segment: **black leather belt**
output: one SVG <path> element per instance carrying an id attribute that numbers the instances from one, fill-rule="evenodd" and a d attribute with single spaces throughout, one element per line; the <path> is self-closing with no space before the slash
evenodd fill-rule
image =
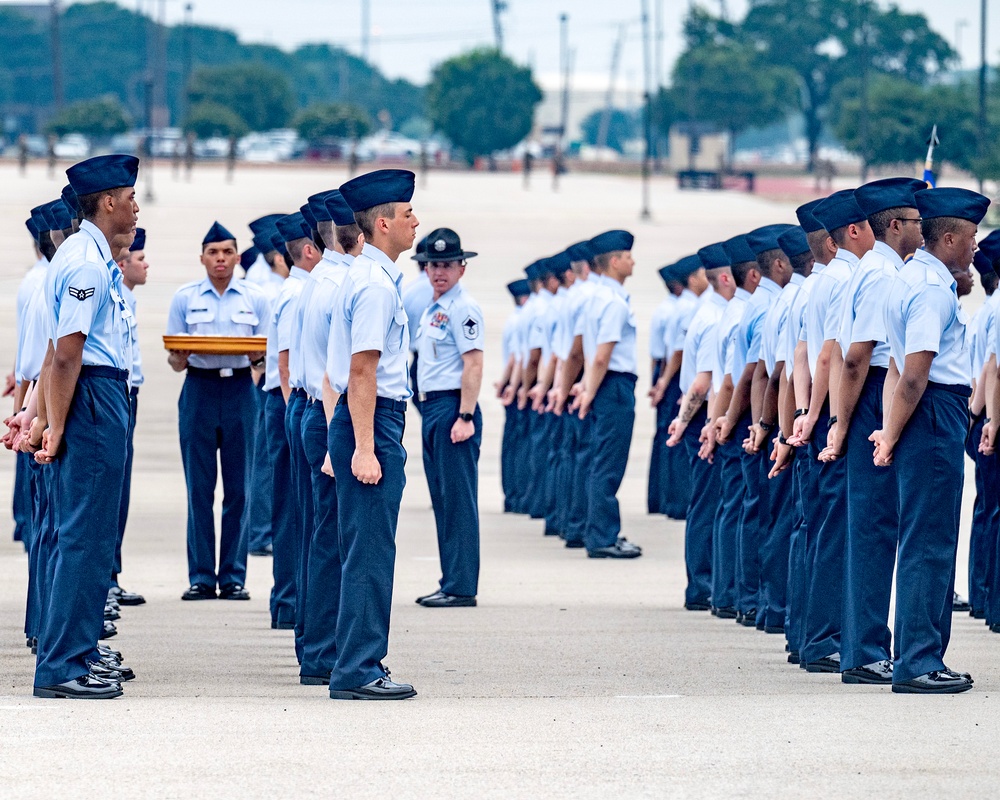
<path id="1" fill-rule="evenodd" d="M 296 387 L 291 389 L 290 395 L 298 398 L 307 399 L 307 394 L 304 389 Z"/>
<path id="2" fill-rule="evenodd" d="M 949 392 L 967 398 L 972 396 L 972 390 L 970 386 L 962 385 L 948 385 L 930 381 L 928 381 L 928 388 Z"/>
<path id="3" fill-rule="evenodd" d="M 375 398 L 375 406 L 378 408 L 385 408 L 400 413 L 405 413 L 407 405 L 405 401 L 399 401 L 379 396 Z M 340 395 L 337 405 L 343 405 L 347 403 L 347 393 Z"/>
<path id="4" fill-rule="evenodd" d="M 226 380 L 235 377 L 249 377 L 251 373 L 251 367 L 239 368 L 206 369 L 189 366 L 187 370 L 188 375 L 192 375 L 196 377 L 218 380 Z"/>
<path id="5" fill-rule="evenodd" d="M 447 397 L 452 398 L 461 398 L 461 389 L 456 389 L 454 390 L 441 390 L 426 392 L 419 392 L 417 396 L 418 401 L 421 403 Z"/>
<path id="6" fill-rule="evenodd" d="M 139 392 L 139 386 L 133 386 L 130 391 L 130 395 L 133 397 L 137 397 Z"/>
<path id="7" fill-rule="evenodd" d="M 129 378 L 129 371 L 102 365 L 82 365 L 80 369 L 80 377 L 95 378 L 104 378 L 127 382 Z"/>

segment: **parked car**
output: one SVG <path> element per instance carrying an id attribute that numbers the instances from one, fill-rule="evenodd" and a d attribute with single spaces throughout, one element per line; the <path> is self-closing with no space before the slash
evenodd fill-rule
<path id="1" fill-rule="evenodd" d="M 90 152 L 90 144 L 86 137 L 81 134 L 71 134 L 64 135 L 54 146 L 53 149 L 56 157 L 62 159 L 72 159 L 79 160 L 87 158 Z"/>

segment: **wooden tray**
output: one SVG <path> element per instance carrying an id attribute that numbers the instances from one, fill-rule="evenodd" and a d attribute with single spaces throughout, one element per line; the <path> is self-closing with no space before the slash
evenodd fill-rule
<path id="1" fill-rule="evenodd" d="M 267 337 L 235 337 L 221 336 L 163 335 L 163 342 L 166 350 L 179 350 L 208 355 L 244 355 L 251 352 L 266 352 Z"/>

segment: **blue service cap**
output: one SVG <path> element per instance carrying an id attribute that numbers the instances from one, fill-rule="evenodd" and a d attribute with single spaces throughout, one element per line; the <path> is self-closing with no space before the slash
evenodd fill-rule
<path id="1" fill-rule="evenodd" d="M 350 207 L 339 190 L 333 190 L 327 194 L 325 203 L 335 225 L 338 226 L 346 226 L 355 224 L 354 214 Z"/>
<path id="2" fill-rule="evenodd" d="M 589 261 L 593 258 L 589 240 L 585 240 L 569 246 L 566 251 L 572 261 Z"/>
<path id="3" fill-rule="evenodd" d="M 553 257 L 545 257 L 535 262 L 533 266 L 535 270 L 536 279 L 542 280 L 550 275 L 554 276 L 561 273 L 557 272 L 557 265 Z"/>
<path id="4" fill-rule="evenodd" d="M 610 230 L 593 237 L 588 243 L 592 258 L 606 253 L 628 251 L 632 249 L 634 241 L 634 236 L 626 230 Z"/>
<path id="5" fill-rule="evenodd" d="M 792 226 L 778 236 L 778 244 L 780 248 L 790 259 L 811 251 L 808 243 L 806 234 L 801 226 Z"/>
<path id="6" fill-rule="evenodd" d="M 751 251 L 757 256 L 768 251 L 780 249 L 778 241 L 778 236 L 794 226 L 786 224 L 772 224 L 755 229 L 746 234 L 746 242 Z"/>
<path id="7" fill-rule="evenodd" d="M 985 216 L 990 203 L 988 198 L 974 191 L 955 187 L 928 189 L 917 192 L 915 198 L 920 215 L 923 220 L 945 217 L 963 219 L 978 225 Z"/>
<path id="8" fill-rule="evenodd" d="M 94 157 L 78 163 L 69 168 L 66 172 L 70 184 L 78 197 L 120 187 L 132 187 L 136 183 L 139 165 L 139 159 L 134 156 L 122 154 L 108 154 Z"/>
<path id="9" fill-rule="evenodd" d="M 343 198 L 354 212 L 362 211 L 382 204 L 398 202 L 410 202 L 415 188 L 415 175 L 412 171 L 399 169 L 384 169 L 375 171 L 356 177 L 339 187 Z"/>
<path id="10" fill-rule="evenodd" d="M 539 259 L 525 267 L 525 273 L 528 280 L 533 281 L 541 280 L 545 273 L 541 272 L 540 269 L 545 259 Z"/>
<path id="11" fill-rule="evenodd" d="M 823 225 L 813 214 L 813 209 L 823 201 L 823 197 L 802 205 L 796 209 L 796 214 L 799 224 L 805 232 L 807 234 L 822 230 L 825 230 Z"/>
<path id="12" fill-rule="evenodd" d="M 302 216 L 306 224 L 310 230 L 310 239 L 312 232 L 318 230 L 316 218 L 313 216 L 311 208 L 308 202 L 300 207 L 299 212 Z"/>
<path id="13" fill-rule="evenodd" d="M 306 238 L 311 238 L 311 230 L 306 220 L 301 212 L 295 212 L 279 219 L 276 223 L 276 229 L 282 240 L 285 243 L 299 239 Z"/>
<path id="14" fill-rule="evenodd" d="M 658 269 L 657 271 L 663 281 L 666 283 L 670 281 L 676 280 L 671 271 L 672 265 L 667 265 Z"/>
<path id="15" fill-rule="evenodd" d="M 35 221 L 33 217 L 29 217 L 25 222 L 25 225 L 32 237 L 37 243 L 39 236 L 40 232 Z"/>
<path id="16" fill-rule="evenodd" d="M 730 257 L 721 242 L 709 245 L 698 250 L 697 255 L 703 265 L 707 269 L 715 269 L 730 266 Z"/>
<path id="17" fill-rule="evenodd" d="M 246 271 L 255 263 L 260 253 L 259 249 L 254 245 L 240 254 L 240 263 L 242 268 Z"/>
<path id="18" fill-rule="evenodd" d="M 507 284 L 507 288 L 512 297 L 516 298 L 530 295 L 531 292 L 528 280 L 524 279 L 517 279 Z"/>
<path id="19" fill-rule="evenodd" d="M 49 231 L 53 229 L 54 224 L 50 215 L 47 210 L 47 204 L 42 204 L 35 207 L 30 210 L 31 217 L 35 224 L 39 232 Z"/>
<path id="20" fill-rule="evenodd" d="M 817 204 L 812 212 L 814 216 L 829 233 L 852 224 L 856 224 L 867 220 L 867 216 L 856 201 L 853 189 L 846 189 L 834 193 Z"/>
<path id="21" fill-rule="evenodd" d="M 979 250 L 976 252 L 981 252 L 992 264 L 1000 260 L 1000 230 L 995 230 L 989 234 L 978 243 Z"/>
<path id="22" fill-rule="evenodd" d="M 982 251 L 977 250 L 974 255 L 973 262 L 972 264 L 982 277 L 989 274 L 997 275 L 992 262 Z"/>
<path id="23" fill-rule="evenodd" d="M 917 208 L 913 195 L 918 191 L 924 190 L 927 186 L 926 182 L 911 178 L 899 177 L 879 180 L 868 183 L 855 189 L 854 196 L 862 211 L 869 217 L 891 208 Z"/>
<path id="24" fill-rule="evenodd" d="M 284 214 L 272 213 L 258 218 L 248 223 L 248 227 L 254 235 L 263 232 L 269 234 L 273 228 L 277 220 L 284 216 Z"/>
<path id="25" fill-rule="evenodd" d="M 313 218 L 318 222 L 333 222 L 333 215 L 327 206 L 326 199 L 334 190 L 328 190 L 313 195 L 308 198 L 308 205 Z"/>
<path id="26" fill-rule="evenodd" d="M 548 259 L 549 265 L 549 269 L 558 277 L 560 277 L 570 270 L 572 265 L 572 260 L 567 250 L 554 255 Z"/>
<path id="27" fill-rule="evenodd" d="M 70 228 L 73 222 L 73 215 L 60 198 L 49 203 L 45 204 L 45 213 L 50 220 L 53 226 L 52 230 L 64 230 Z"/>
<path id="28" fill-rule="evenodd" d="M 746 235 L 739 235 L 723 242 L 723 246 L 729 256 L 731 265 L 740 263 L 751 262 L 756 262 L 756 256 L 747 243 L 746 239 Z"/>
<path id="29" fill-rule="evenodd" d="M 684 283 L 690 275 L 704 267 L 704 266 L 698 255 L 689 255 L 674 263 L 671 267 L 671 273 L 675 279 Z"/>
<path id="30" fill-rule="evenodd" d="M 74 217 L 79 217 L 80 212 L 79 207 L 78 198 L 76 193 L 71 185 L 67 184 L 62 190 L 61 197 L 63 201 Z"/>
<path id="31" fill-rule="evenodd" d="M 272 225 L 271 227 L 261 228 L 260 232 L 253 235 L 252 240 L 252 244 L 260 253 L 265 254 L 271 252 L 275 249 L 272 242 L 272 236 L 276 234 L 276 230 Z"/>
<path id="32" fill-rule="evenodd" d="M 275 251 L 281 255 L 289 266 L 291 266 L 291 260 L 288 253 L 283 236 L 278 232 L 277 228 L 273 228 L 269 233 L 270 241 L 269 251 Z"/>
<path id="33" fill-rule="evenodd" d="M 129 248 L 130 253 L 146 249 L 145 248 L 146 240 L 146 233 L 145 228 L 137 227 L 135 231 L 135 236 L 133 241 Z"/>
<path id="34" fill-rule="evenodd" d="M 203 247 L 209 244 L 227 241 L 231 240 L 235 242 L 236 238 L 232 233 L 217 221 L 215 221 L 203 239 L 202 245 Z"/>

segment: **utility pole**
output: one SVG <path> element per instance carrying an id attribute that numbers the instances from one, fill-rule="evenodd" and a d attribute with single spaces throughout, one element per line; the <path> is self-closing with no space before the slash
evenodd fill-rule
<path id="1" fill-rule="evenodd" d="M 869 99 L 868 94 L 869 53 L 868 0 L 860 0 L 861 60 L 861 88 L 859 121 L 861 144 L 861 183 L 867 182 L 869 166 Z"/>
<path id="2" fill-rule="evenodd" d="M 650 171 L 652 128 L 651 121 L 651 81 L 650 72 L 651 66 L 650 39 L 649 0 L 642 0 L 642 11 L 641 15 L 642 23 L 643 53 L 644 113 L 644 123 L 645 143 L 642 164 L 642 207 L 640 217 L 644 220 L 651 219 L 650 202 Z"/>
<path id="3" fill-rule="evenodd" d="M 178 106 L 182 123 L 188 116 L 188 94 L 190 78 L 192 67 L 192 59 L 191 36 L 193 3 L 187 2 L 184 7 L 185 16 L 184 21 L 183 51 L 182 64 L 182 82 Z"/>
<path id="4" fill-rule="evenodd" d="M 361 0 L 361 53 L 362 57 L 365 62 L 369 62 L 370 52 L 370 0 Z"/>
<path id="5" fill-rule="evenodd" d="M 64 106 L 64 95 L 62 75 L 61 41 L 60 34 L 60 5 L 58 0 L 51 0 L 50 13 L 50 24 L 52 67 L 52 83 L 54 107 L 57 112 Z"/>
<path id="6" fill-rule="evenodd" d="M 500 14 L 507 9 L 507 3 L 503 0 L 491 0 L 493 23 L 496 49 L 501 52 L 503 51 L 503 29 Z"/>
<path id="7" fill-rule="evenodd" d="M 568 122 L 569 86 L 568 13 L 560 13 L 560 68 L 562 85 L 561 90 L 560 123 L 553 164 L 553 191 L 558 190 L 559 177 L 563 169 L 564 145 Z"/>
<path id="8" fill-rule="evenodd" d="M 613 47 L 608 88 L 605 99 L 605 105 L 600 122 L 596 144 L 598 149 L 606 148 L 609 133 L 610 121 L 613 108 L 613 100 L 618 70 L 626 32 L 626 25 L 622 24 L 619 29 L 619 35 Z"/>
<path id="9" fill-rule="evenodd" d="M 979 85 L 978 153 L 981 159 L 985 157 L 987 145 L 987 83 L 988 75 L 987 52 L 987 0 L 981 0 L 980 62 Z M 979 177 L 979 192 L 983 192 L 983 179 Z"/>

